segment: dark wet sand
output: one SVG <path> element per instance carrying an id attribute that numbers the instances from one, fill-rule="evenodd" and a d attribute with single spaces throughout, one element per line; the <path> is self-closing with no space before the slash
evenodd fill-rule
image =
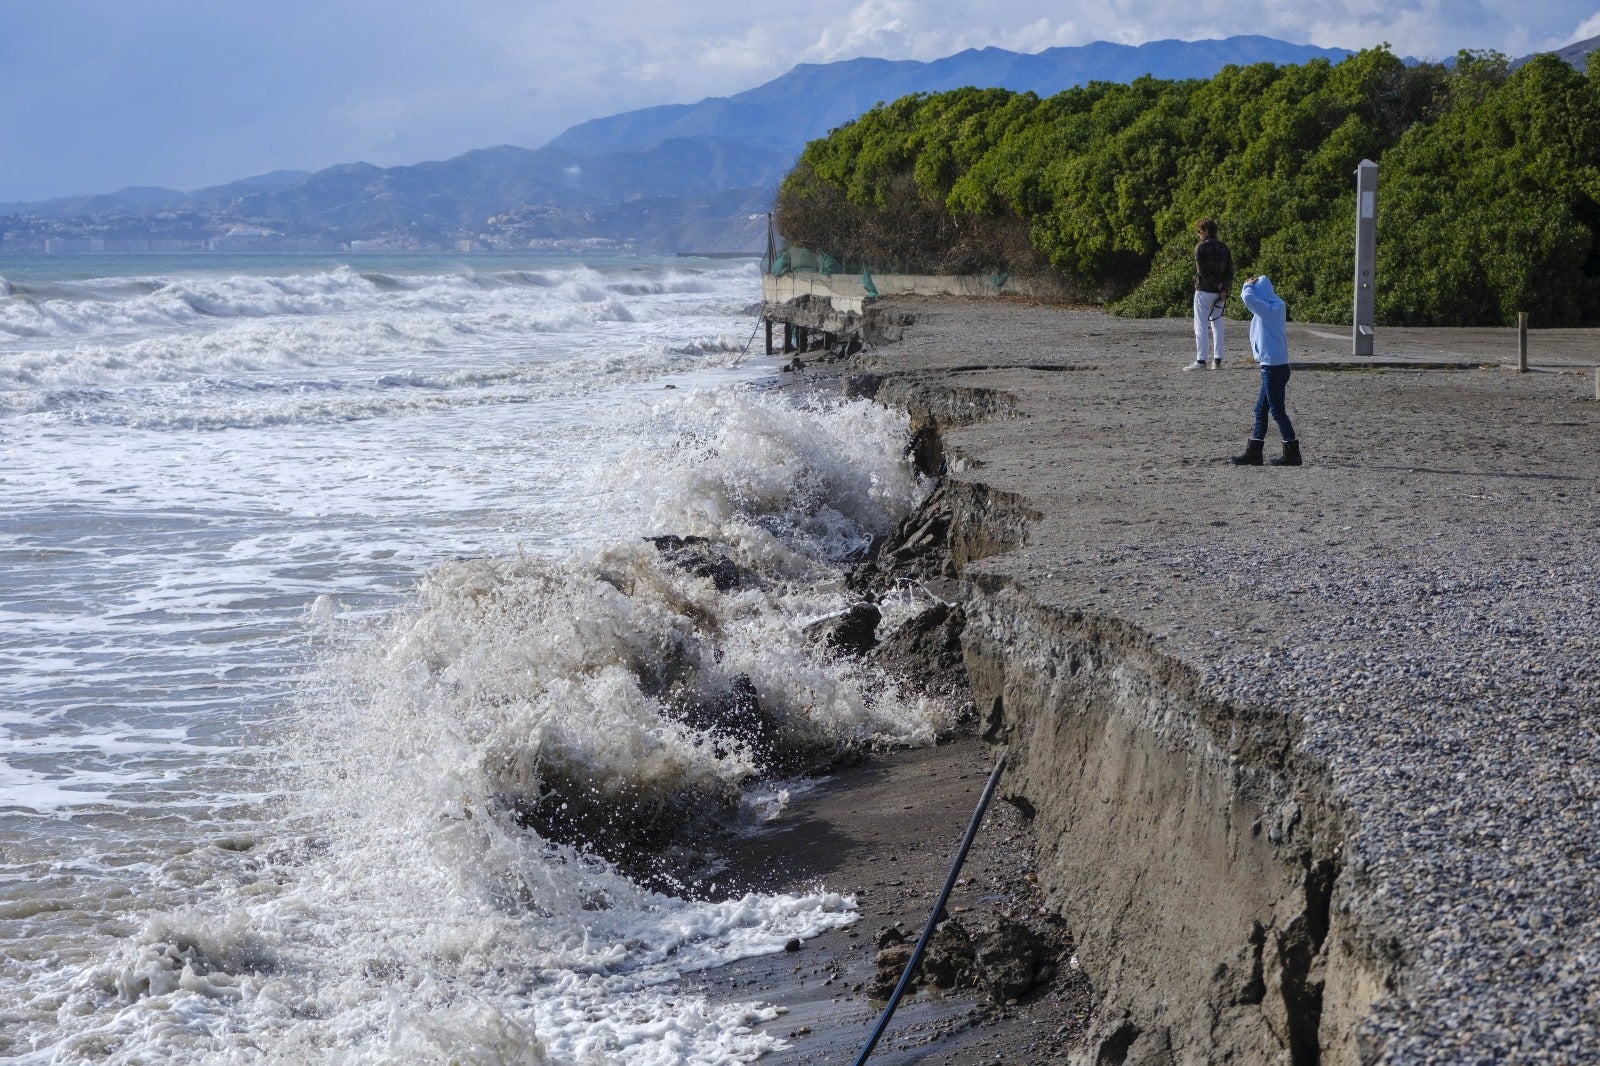
<path id="1" fill-rule="evenodd" d="M 781 890 L 822 886 L 856 895 L 861 921 L 804 943 L 797 952 L 758 957 L 710 971 L 686 982 L 717 999 L 770 1002 L 788 1009 L 768 1030 L 789 1040 L 790 1048 L 764 1057 L 762 1064 L 853 1063 L 883 1008 L 865 994 L 873 977 L 874 935 L 884 927 L 898 925 L 913 940 L 923 929 L 994 763 L 977 738 L 967 736 L 930 749 L 892 753 L 841 772 L 795 800 L 769 832 L 723 845 L 721 854 L 750 876 L 749 889 Z M 1058 1061 L 1057 1046 L 1083 1027 L 1088 1007 L 1087 983 L 1070 967 L 1070 949 L 1060 958 L 1061 977 L 1047 990 L 1018 1005 L 994 1007 L 973 992 L 920 991 L 903 999 L 871 1063 L 1048 1063 Z M 1000 799 L 993 800 L 946 909 L 961 920 L 1001 913 L 1031 913 L 1030 921 L 1040 923 L 1039 901 L 1031 883 L 1031 841 L 1016 811 Z"/>

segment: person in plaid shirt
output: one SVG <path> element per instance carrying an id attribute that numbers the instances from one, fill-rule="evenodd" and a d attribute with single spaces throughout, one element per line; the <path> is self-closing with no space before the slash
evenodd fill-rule
<path id="1" fill-rule="evenodd" d="M 1195 272 L 1193 306 L 1196 359 L 1185 370 L 1203 369 L 1207 364 L 1207 337 L 1209 332 L 1211 343 L 1211 370 L 1219 369 L 1222 363 L 1224 338 L 1224 303 L 1234 277 L 1234 263 L 1228 246 L 1217 238 L 1218 225 L 1212 218 L 1203 218 L 1195 226 L 1201 239 L 1194 250 Z"/>

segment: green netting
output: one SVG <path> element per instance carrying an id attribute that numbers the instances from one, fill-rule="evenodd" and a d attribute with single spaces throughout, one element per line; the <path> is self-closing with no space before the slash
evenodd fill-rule
<path id="1" fill-rule="evenodd" d="M 866 274 L 869 281 L 872 273 L 891 274 L 911 274 L 924 272 L 917 265 L 889 258 L 878 260 L 843 259 L 830 253 L 797 245 L 786 245 L 767 256 L 764 266 L 767 272 L 773 275 L 810 272 L 825 275 L 852 274 Z M 1009 275 L 1002 273 L 989 278 L 1002 286 Z"/>
<path id="2" fill-rule="evenodd" d="M 918 272 L 906 264 L 891 262 L 870 263 L 841 259 L 830 254 L 795 245 L 786 245 L 780 250 L 770 253 L 765 264 L 766 271 L 773 276 L 812 273 L 823 275 L 859 274 L 861 289 L 867 297 L 875 298 L 880 295 L 874 280 L 874 271 L 889 274 L 905 274 Z M 1009 271 L 1000 270 L 979 275 L 995 294 L 1002 292 L 1012 277 Z"/>
<path id="3" fill-rule="evenodd" d="M 826 275 L 831 275 L 844 272 L 844 266 L 839 259 L 827 253 L 791 245 L 785 247 L 771 262 L 770 273 L 776 275 L 792 272 L 813 272 Z"/>
<path id="4" fill-rule="evenodd" d="M 789 245 L 767 256 L 766 271 L 773 276 L 808 272 L 823 275 L 836 275 L 859 272 L 862 288 L 867 296 L 876 298 L 879 294 L 872 276 L 873 267 L 868 264 L 848 263 L 828 253 L 793 245 Z"/>
<path id="5" fill-rule="evenodd" d="M 873 268 L 899 273 L 892 264 L 872 264 L 860 262 L 846 262 L 829 253 L 785 243 L 779 249 L 779 240 L 771 214 L 768 214 L 767 245 L 764 265 L 766 272 L 774 276 L 809 272 L 825 275 L 860 272 L 863 290 L 870 296 L 878 295 L 871 273 Z"/>

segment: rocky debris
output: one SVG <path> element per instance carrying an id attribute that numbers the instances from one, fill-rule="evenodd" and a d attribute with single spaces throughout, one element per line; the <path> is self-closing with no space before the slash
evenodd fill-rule
<path id="1" fill-rule="evenodd" d="M 960 637 L 966 625 L 966 613 L 961 605 L 940 602 L 930 606 L 901 625 L 873 650 L 873 659 L 892 675 L 903 679 L 931 695 L 969 703 L 970 696 Z"/>
<path id="2" fill-rule="evenodd" d="M 1049 982 L 1056 973 L 1052 960 L 1055 953 L 1046 937 L 1011 917 L 997 916 L 969 925 L 957 918 L 947 918 L 936 926 L 907 991 L 930 987 L 942 990 L 981 989 L 995 1006 L 1019 1001 L 1037 986 Z M 887 999 L 898 984 L 915 947 L 900 928 L 890 927 L 880 931 L 876 939 L 875 974 L 869 991 L 874 999 Z"/>
<path id="3" fill-rule="evenodd" d="M 633 665 L 643 692 L 659 701 L 663 714 L 687 726 L 720 758 L 739 749 L 747 754 L 757 776 L 769 778 L 833 770 L 864 757 L 861 747 L 821 735 L 799 735 L 764 706 L 751 677 L 737 674 L 719 687 L 702 676 L 702 665 L 688 644 L 658 648 L 653 658 Z M 506 796 L 519 821 L 549 839 L 586 846 L 651 884 L 680 863 L 671 853 L 705 830 L 708 820 L 730 810 L 733 796 L 695 792 L 663 803 L 657 798 L 608 797 L 602 802 L 582 781 L 566 780 L 549 768 L 539 796 Z M 938 697 L 965 697 L 959 680 L 961 611 L 938 604 L 901 627 L 883 661 L 903 680 L 913 680 Z M 702 536 L 657 535 L 644 538 L 654 547 L 665 568 L 709 581 L 719 593 L 764 585 L 766 578 L 732 559 L 721 544 Z M 875 651 L 883 615 L 875 599 L 882 583 L 868 579 L 855 586 L 856 601 L 843 610 L 812 623 L 803 630 L 807 641 L 842 657 L 861 658 Z M 626 595 L 633 595 L 633 579 L 622 573 L 599 575 Z M 938 537 L 922 536 L 920 522 L 913 530 L 920 554 L 936 551 Z"/>
<path id="4" fill-rule="evenodd" d="M 954 511 L 945 483 L 941 482 L 913 513 L 901 521 L 879 549 L 876 562 L 879 571 L 896 579 L 926 578 L 936 576 L 952 576 L 948 563 L 949 540 Z"/>
<path id="5" fill-rule="evenodd" d="M 727 691 L 709 697 L 678 688 L 663 700 L 663 710 L 708 738 L 720 759 L 733 746 L 740 743 L 747 745 L 755 759 L 757 768 L 765 772 L 776 760 L 772 741 L 777 734 L 778 725 L 762 705 L 752 679 L 746 673 L 734 676 Z"/>
<path id="6" fill-rule="evenodd" d="M 869 400 L 874 400 L 879 389 L 887 378 L 885 374 L 872 372 L 862 372 L 852 374 L 846 379 L 843 385 L 844 395 L 848 398 L 857 398 Z"/>
<path id="7" fill-rule="evenodd" d="M 664 562 L 682 572 L 709 579 L 718 592 L 725 592 L 761 584 L 755 573 L 738 565 L 706 537 L 663 535 L 644 538 L 656 547 Z"/>
<path id="8" fill-rule="evenodd" d="M 874 544 L 867 559 L 847 574 L 847 585 L 854 589 L 870 590 L 921 584 L 957 576 L 950 557 L 950 532 L 955 509 L 945 484 L 941 482 L 923 501 L 917 509 L 900 521 L 892 531 Z"/>
<path id="9" fill-rule="evenodd" d="M 962 923 L 953 919 L 947 919 L 935 927 L 922 961 L 919 975 L 935 988 L 946 990 L 961 987 L 977 987 L 973 943 Z"/>
<path id="10" fill-rule="evenodd" d="M 862 601 L 852 605 L 844 611 L 824 618 L 807 626 L 804 631 L 808 639 L 826 646 L 846 656 L 861 656 L 871 651 L 877 643 L 877 629 L 882 617 L 880 609 L 871 601 Z"/>
<path id="11" fill-rule="evenodd" d="M 886 1000 L 897 986 L 912 955 L 914 944 L 906 940 L 903 931 L 891 927 L 881 931 L 875 939 L 874 975 L 868 990 L 872 999 Z M 913 975 L 913 980 L 908 990 L 915 990 L 917 975 Z"/>
<path id="12" fill-rule="evenodd" d="M 1045 941 L 1027 926 L 1007 918 L 1003 917 L 987 921 L 973 929 L 969 935 L 978 982 L 987 992 L 992 1003 L 1003 1004 L 1019 999 L 1030 991 L 1041 977 L 1047 979 L 1046 968 L 1049 952 Z"/>
<path id="13" fill-rule="evenodd" d="M 852 570 L 846 579 L 847 586 L 871 597 L 894 587 L 910 588 L 933 602 L 877 643 L 872 658 L 894 677 L 929 695 L 969 705 L 970 698 L 961 640 L 967 617 L 963 607 L 939 597 L 941 588 L 949 596 L 954 572 L 950 555 L 950 535 L 955 507 L 943 483 L 873 548 L 872 557 Z"/>

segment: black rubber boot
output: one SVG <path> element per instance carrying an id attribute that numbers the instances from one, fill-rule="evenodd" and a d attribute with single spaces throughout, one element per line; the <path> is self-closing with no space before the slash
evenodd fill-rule
<path id="1" fill-rule="evenodd" d="M 1258 466 L 1263 464 L 1263 440 L 1252 439 L 1247 441 L 1246 449 L 1242 454 L 1231 457 L 1230 462 L 1234 465 L 1251 465 Z"/>
<path id="2" fill-rule="evenodd" d="M 1283 441 L 1283 451 L 1280 457 L 1270 460 L 1270 465 L 1279 466 L 1302 466 L 1302 459 L 1298 441 Z"/>

